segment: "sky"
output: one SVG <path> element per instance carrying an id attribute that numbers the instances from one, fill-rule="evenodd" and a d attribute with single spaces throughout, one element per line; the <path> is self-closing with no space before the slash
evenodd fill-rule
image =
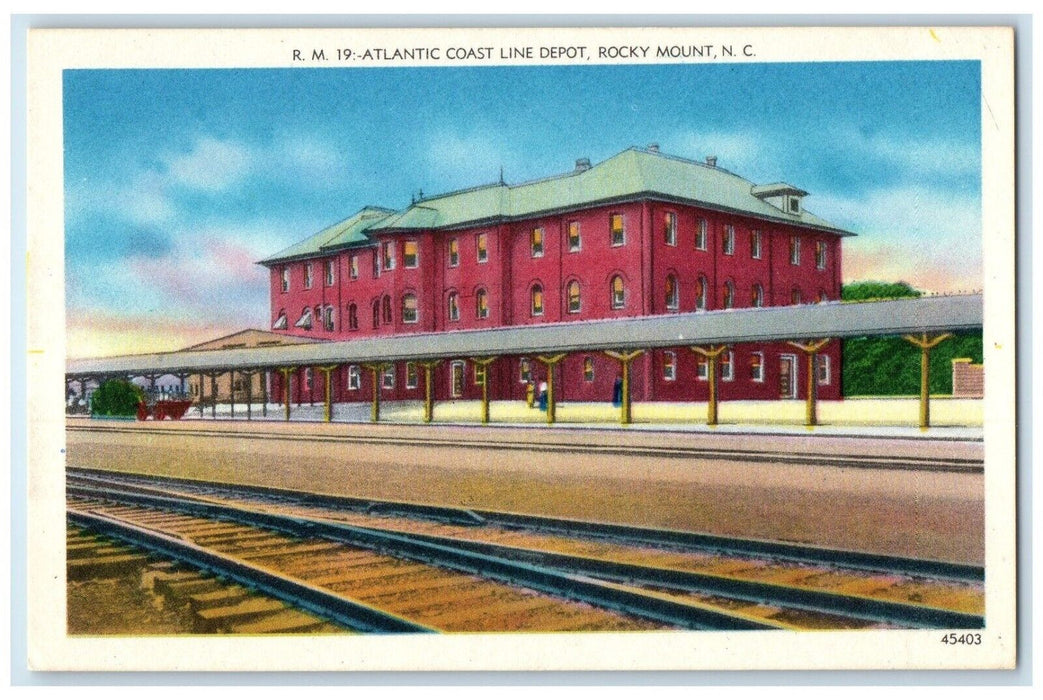
<path id="1" fill-rule="evenodd" d="M 67 347 L 70 358 L 176 349 L 268 322 L 268 275 L 260 260 L 371 204 L 402 209 L 419 190 L 428 195 L 498 181 L 501 169 L 508 184 L 570 171 L 581 156 L 596 163 L 630 147 L 658 143 L 663 153 L 700 160 L 716 154 L 720 166 L 759 184 L 783 181 L 808 191 L 805 208 L 858 236 L 844 240 L 844 280 L 904 281 L 929 292 L 981 289 L 980 64 L 971 61 L 774 64 L 431 68 L 180 70 L 67 70 L 63 77 Z"/>

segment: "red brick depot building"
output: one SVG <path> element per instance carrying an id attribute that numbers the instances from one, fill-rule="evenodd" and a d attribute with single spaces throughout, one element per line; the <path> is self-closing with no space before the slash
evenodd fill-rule
<path id="1" fill-rule="evenodd" d="M 497 183 L 420 199 L 401 211 L 370 206 L 260 263 L 270 270 L 271 329 L 275 332 L 330 341 L 547 323 L 594 322 L 605 319 L 824 302 L 841 298 L 841 239 L 851 234 L 807 212 L 802 201 L 808 192 L 784 183 L 757 185 L 717 166 L 713 156 L 700 162 L 662 154 L 656 146 L 629 149 L 595 165 L 581 158 L 572 172 L 516 185 Z M 806 389 L 806 360 L 799 350 L 781 343 L 733 346 L 721 357 L 719 395 L 722 400 L 802 398 Z M 532 357 L 501 357 L 484 370 L 464 357 L 440 364 L 433 376 L 436 399 L 479 398 L 484 373 L 494 399 L 523 399 L 527 384 L 545 381 L 547 368 Z M 632 396 L 639 401 L 707 400 L 707 362 L 686 347 L 648 351 L 632 364 Z M 621 365 L 601 352 L 572 354 L 555 367 L 555 393 L 559 401 L 610 401 Z M 424 395 L 423 372 L 413 363 L 399 362 L 379 376 L 384 400 L 421 400 Z M 367 401 L 373 395 L 369 371 L 347 364 L 331 374 L 333 401 Z M 818 354 L 817 393 L 823 399 L 840 399 L 840 344 L 832 341 Z M 323 374 L 304 367 L 290 378 L 291 401 L 323 401 Z M 283 400 L 281 376 L 274 375 L 272 400 Z"/>

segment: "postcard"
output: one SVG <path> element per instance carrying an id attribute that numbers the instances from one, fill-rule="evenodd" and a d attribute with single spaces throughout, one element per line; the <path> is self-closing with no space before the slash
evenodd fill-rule
<path id="1" fill-rule="evenodd" d="M 1013 30 L 1007 27 L 31 29 L 28 38 L 28 607 L 30 668 L 43 671 L 277 671 L 1007 669 L 1016 663 L 1014 164 Z"/>

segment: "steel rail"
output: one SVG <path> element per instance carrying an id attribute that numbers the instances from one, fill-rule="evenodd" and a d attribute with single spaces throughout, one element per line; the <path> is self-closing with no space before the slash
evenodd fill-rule
<path id="1" fill-rule="evenodd" d="M 908 456 L 897 458 L 892 456 L 838 455 L 808 455 L 789 452 L 754 450 L 737 450 L 717 448 L 601 445 L 593 443 L 558 443 L 515 441 L 496 439 L 496 448 L 502 450 L 556 453 L 596 454 L 614 456 L 718 460 L 842 467 L 846 468 L 960 472 L 983 473 L 983 460 L 975 458 L 941 458 Z M 232 439 L 257 439 L 279 441 L 407 446 L 433 446 L 464 449 L 489 449 L 489 440 L 440 439 L 436 437 L 408 438 L 373 436 L 282 434 L 259 431 L 245 431 L 194 429 L 179 429 L 175 432 L 164 428 L 107 426 L 90 425 L 86 426 L 68 425 L 69 431 L 178 435 L 192 437 L 214 437 Z"/>
<path id="2" fill-rule="evenodd" d="M 784 625 L 770 623 L 733 612 L 725 612 L 707 605 L 683 603 L 616 587 L 578 575 L 569 574 L 547 567 L 508 559 L 424 540 L 410 535 L 326 521 L 265 513 L 243 508 L 188 499 L 69 485 L 66 493 L 82 497 L 170 510 L 211 518 L 218 518 L 270 529 L 299 537 L 321 538 L 374 550 L 499 581 L 514 586 L 523 586 L 568 599 L 581 601 L 603 608 L 677 627 L 695 630 L 764 630 L 785 628 Z"/>
<path id="3" fill-rule="evenodd" d="M 520 563 L 586 577 L 595 577 L 625 583 L 672 588 L 694 593 L 723 596 L 759 604 L 763 603 L 861 619 L 920 628 L 975 629 L 985 627 L 982 616 L 926 606 L 880 600 L 867 597 L 742 579 L 726 576 L 652 567 L 469 540 L 347 525 L 309 518 L 292 518 L 294 522 L 318 523 L 320 527 L 346 528 L 355 538 L 361 534 L 366 543 L 374 541 L 374 534 L 408 539 L 408 555 L 420 554 L 422 560 L 429 561 L 430 554 L 415 546 L 418 541 L 446 551 L 464 550 L 487 557 L 490 561 Z M 144 497 L 164 499 L 169 496 L 140 494 Z M 378 547 L 386 545 L 376 536 Z M 561 593 L 560 583 L 553 592 Z"/>
<path id="4" fill-rule="evenodd" d="M 72 523 L 116 539 L 211 572 L 351 629 L 372 633 L 429 633 L 437 631 L 406 619 L 280 574 L 274 571 L 200 547 L 190 542 L 94 513 L 67 508 L 67 519 Z"/>
<path id="5" fill-rule="evenodd" d="M 262 498 L 273 498 L 313 506 L 428 519 L 462 525 L 478 525 L 487 524 L 581 537 L 621 541 L 660 547 L 681 548 L 760 557 L 892 574 L 936 578 L 974 583 L 984 582 L 984 568 L 976 565 L 829 548 L 767 540 L 731 537 L 704 533 L 558 518 L 424 504 L 310 493 L 272 487 L 234 485 L 174 477 L 156 477 L 148 475 L 134 475 L 148 481 L 161 481 L 194 488 L 215 489 Z M 126 484 L 111 472 L 79 468 L 67 470 L 72 475 L 118 485 Z"/>

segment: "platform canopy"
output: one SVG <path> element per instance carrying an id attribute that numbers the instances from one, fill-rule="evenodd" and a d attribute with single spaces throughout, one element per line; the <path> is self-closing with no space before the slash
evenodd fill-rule
<path id="1" fill-rule="evenodd" d="M 514 326 L 494 329 L 429 333 L 295 345 L 218 350 L 170 352 L 67 361 L 66 373 L 73 376 L 112 374 L 184 374 L 204 371 L 511 355 L 525 355 L 604 350 L 648 349 L 710 344 L 728 344 L 940 332 L 981 329 L 983 321 L 983 303 L 981 294 L 927 297 L 859 303 L 829 302 L 819 304 L 687 313 L 592 321 Z"/>

